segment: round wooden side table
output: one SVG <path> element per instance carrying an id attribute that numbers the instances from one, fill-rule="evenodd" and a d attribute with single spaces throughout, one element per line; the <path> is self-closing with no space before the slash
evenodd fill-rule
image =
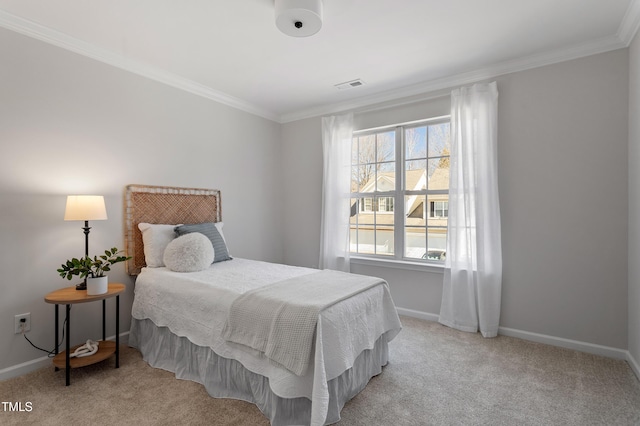
<path id="1" fill-rule="evenodd" d="M 108 292 L 98 295 L 87 295 L 87 290 L 77 290 L 75 286 L 67 287 L 56 290 L 46 295 L 44 299 L 46 303 L 55 304 L 55 356 L 52 361 L 56 368 L 66 368 L 66 386 L 70 386 L 70 370 L 99 362 L 108 358 L 115 353 L 116 359 L 116 368 L 119 368 L 119 296 L 125 289 L 125 285 L 121 283 L 108 283 Z M 71 353 L 80 345 L 70 348 L 70 310 L 72 304 L 92 302 L 102 300 L 102 339 L 99 343 L 98 350 L 95 354 L 83 357 L 70 357 Z M 115 342 L 106 340 L 106 299 L 116 296 L 115 335 Z M 58 354 L 59 314 L 59 304 L 66 304 L 66 350 Z"/>

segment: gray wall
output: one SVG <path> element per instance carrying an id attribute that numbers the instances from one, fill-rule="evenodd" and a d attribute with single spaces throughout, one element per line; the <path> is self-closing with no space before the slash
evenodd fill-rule
<path id="1" fill-rule="evenodd" d="M 499 177 L 503 238 L 504 270 L 501 326 L 524 331 L 618 348 L 627 348 L 627 169 L 628 51 L 624 49 L 498 77 L 499 93 L 499 128 L 498 135 Z M 303 195 L 304 201 L 286 203 L 285 262 L 305 266 L 317 265 L 319 233 L 299 231 L 304 228 L 317 228 L 320 217 L 322 156 L 319 118 L 284 124 L 283 129 L 283 152 L 296 152 L 284 158 L 287 194 Z M 383 276 L 390 284 L 394 300 L 399 307 L 433 315 L 439 312 L 442 287 L 442 273 L 352 264 L 352 272 Z M 357 114 L 355 123 L 360 128 L 437 115 L 447 106 L 440 97 L 430 101 Z"/>
<path id="2" fill-rule="evenodd" d="M 124 186 L 130 183 L 221 188 L 225 229 L 232 255 L 312 267 L 318 264 L 322 170 L 321 121 L 319 117 L 279 125 L 25 37 L 0 28 L 0 211 L 2 215 L 0 250 L 0 370 L 44 356 L 13 333 L 13 316 L 27 311 L 32 313 L 31 339 L 45 348 L 53 345 L 53 307 L 44 303 L 44 294 L 70 283 L 59 278 L 55 270 L 64 259 L 83 254 L 81 223 L 62 221 L 66 196 L 75 193 L 105 194 L 109 221 L 92 223 L 91 246 L 97 248 L 123 246 L 122 199 Z M 640 229 L 631 222 L 627 262 L 627 213 L 636 218 L 640 209 L 640 127 L 626 115 L 638 116 L 640 51 L 637 40 L 631 49 L 631 79 L 626 49 L 499 77 L 499 176 L 505 260 L 501 326 L 618 348 L 628 348 L 640 360 L 640 272 L 635 261 L 640 251 Z M 437 315 L 440 305 L 442 274 L 437 271 L 420 271 L 354 264 L 352 270 L 388 279 L 397 306 L 428 315 Z M 448 113 L 448 97 L 436 92 L 431 100 L 411 99 L 403 106 L 383 105 L 356 113 L 356 127 L 365 128 Z M 92 304 L 73 307 L 72 343 L 99 335 L 99 314 Z M 128 285 L 121 306 L 121 331 L 129 328 L 133 283 L 119 264 L 111 277 Z M 627 129 L 630 134 L 627 166 Z"/>
<path id="3" fill-rule="evenodd" d="M 505 76 L 499 79 L 499 175 L 502 221 L 504 264 L 501 326 L 613 347 L 627 349 L 627 335 L 627 155 L 628 51 L 624 49 Z"/>
<path id="4" fill-rule="evenodd" d="M 124 186 L 131 183 L 158 185 L 217 188 L 222 191 L 223 219 L 231 253 L 236 256 L 279 262 L 283 260 L 280 125 L 155 82 L 0 28 L 0 211 L 2 218 L 0 225 L 0 370 L 45 356 L 13 332 L 14 315 L 31 312 L 32 328 L 28 336 L 39 346 L 52 349 L 54 308 L 42 299 L 48 292 L 74 283 L 61 279 L 55 271 L 65 259 L 84 254 L 84 238 L 80 222 L 63 222 L 66 194 L 105 194 L 109 220 L 91 223 L 90 248 L 124 247 L 122 218 Z M 72 344 L 100 336 L 99 304 L 94 303 L 72 307 Z M 129 330 L 133 283 L 120 263 L 110 275 L 112 280 L 127 283 L 127 291 L 121 298 L 121 331 Z M 108 323 L 107 334 L 112 335 L 115 329 L 112 320 Z M 111 299 L 108 308 L 111 314 L 114 305 Z"/>
<path id="5" fill-rule="evenodd" d="M 635 361 L 636 373 L 640 367 L 640 121 L 637 117 L 640 117 L 640 36 L 636 35 L 635 39 L 629 49 L 629 158 L 629 258 L 628 316 L 628 350 Z"/>
<path id="6" fill-rule="evenodd" d="M 283 206 L 283 222 L 287 225 L 283 228 L 284 250 L 284 257 L 289 264 L 298 265 L 317 268 L 319 263 L 319 247 L 323 161 L 321 127 L 321 118 L 314 118 L 293 122 L 282 126 L 283 178 L 282 182 L 285 194 Z"/>

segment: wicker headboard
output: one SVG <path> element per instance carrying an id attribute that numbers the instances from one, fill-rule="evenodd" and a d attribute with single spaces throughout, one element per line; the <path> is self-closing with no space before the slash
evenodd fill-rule
<path id="1" fill-rule="evenodd" d="M 126 270 L 129 275 L 137 275 L 145 264 L 142 235 L 138 227 L 138 223 L 165 224 L 188 224 L 221 221 L 221 199 L 219 190 L 190 188 L 132 185 L 128 185 L 125 192 L 124 211 L 126 254 L 132 258 L 126 262 Z"/>

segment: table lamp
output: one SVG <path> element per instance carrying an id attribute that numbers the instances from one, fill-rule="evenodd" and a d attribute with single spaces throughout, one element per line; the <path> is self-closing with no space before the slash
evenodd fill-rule
<path id="1" fill-rule="evenodd" d="M 103 196 L 89 195 L 68 195 L 67 200 L 64 218 L 65 221 L 74 221 L 78 220 L 86 222 L 83 228 L 85 236 L 85 257 L 89 255 L 89 233 L 91 228 L 89 226 L 89 220 L 106 220 L 107 216 L 105 204 Z M 86 276 L 84 282 L 77 285 L 76 290 L 86 290 Z"/>

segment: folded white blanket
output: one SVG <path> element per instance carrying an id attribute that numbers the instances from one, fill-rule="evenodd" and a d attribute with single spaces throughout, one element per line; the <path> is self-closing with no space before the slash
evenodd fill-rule
<path id="1" fill-rule="evenodd" d="M 329 270 L 322 271 L 285 280 L 246 292 L 232 302 L 227 321 L 223 330 L 223 337 L 228 341 L 248 346 L 263 353 L 269 358 L 299 376 L 304 375 L 309 366 L 318 317 L 321 311 L 345 299 L 378 285 L 387 285 L 383 279 Z"/>

